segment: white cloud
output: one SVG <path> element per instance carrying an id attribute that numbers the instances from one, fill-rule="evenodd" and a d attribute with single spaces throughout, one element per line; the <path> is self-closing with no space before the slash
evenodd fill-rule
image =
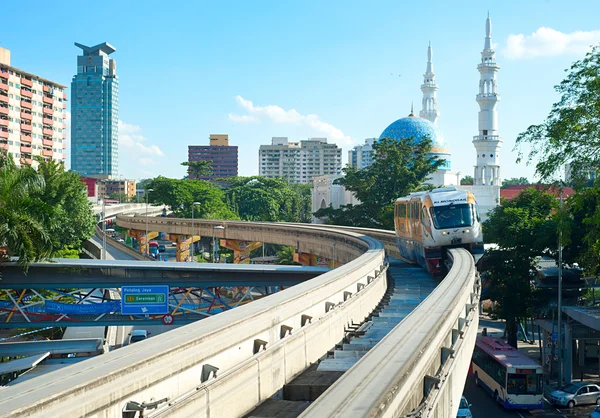
<path id="1" fill-rule="evenodd" d="M 164 154 L 160 148 L 156 145 L 147 145 L 143 144 L 148 140 L 142 135 L 138 133 L 141 132 L 141 128 L 136 125 L 128 124 L 120 120 L 118 121 L 119 132 L 119 147 L 132 148 L 134 152 L 158 156 L 164 156 Z"/>
<path id="2" fill-rule="evenodd" d="M 229 113 L 229 119 L 234 122 L 241 123 L 250 123 L 259 122 L 259 121 L 256 117 L 249 115 L 237 115 Z"/>
<path id="3" fill-rule="evenodd" d="M 302 125 L 308 127 L 317 132 L 325 135 L 329 139 L 341 146 L 352 146 L 356 144 L 355 140 L 349 136 L 345 135 L 342 130 L 328 123 L 321 120 L 319 116 L 314 114 L 302 115 L 294 109 L 286 110 L 276 105 L 260 106 L 255 106 L 252 101 L 245 99 L 239 95 L 234 98 L 240 106 L 249 113 L 246 115 L 238 115 L 230 114 L 229 119 L 235 122 L 239 122 L 260 121 L 260 117 L 264 117 L 272 122 L 278 124 L 289 124 Z"/>
<path id="4" fill-rule="evenodd" d="M 527 36 L 520 34 L 512 34 L 508 36 L 503 53 L 508 59 L 530 58 L 548 56 L 555 56 L 568 54 L 577 55 L 582 55 L 589 51 L 591 46 L 600 42 L 600 30 L 584 31 L 579 31 L 568 33 L 564 33 L 551 28 L 544 27 L 540 27 L 537 31 Z"/>

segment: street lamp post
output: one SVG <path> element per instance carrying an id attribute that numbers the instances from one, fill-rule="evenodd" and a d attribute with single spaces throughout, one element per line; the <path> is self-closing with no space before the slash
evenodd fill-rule
<path id="1" fill-rule="evenodd" d="M 213 238 L 212 236 L 213 244 L 213 263 L 215 262 L 217 255 L 217 247 L 215 239 L 215 231 L 216 229 L 223 230 L 225 229 L 224 226 L 220 225 L 215 225 L 217 226 L 213 226 Z"/>
<path id="2" fill-rule="evenodd" d="M 149 255 L 149 249 L 148 230 L 148 213 L 149 197 L 149 193 L 154 191 L 155 190 L 150 188 L 146 190 L 146 234 L 145 238 L 146 244 L 146 255 Z"/>
<path id="3" fill-rule="evenodd" d="M 195 205 L 200 205 L 200 202 L 193 202 L 192 207 L 192 229 L 190 249 L 191 259 L 192 262 L 195 262 L 194 257 L 194 209 Z"/>
<path id="4" fill-rule="evenodd" d="M 560 195 L 560 205 L 561 223 L 559 224 L 558 239 L 559 240 L 558 245 L 558 350 L 559 358 L 558 377 L 559 387 L 562 387 L 563 383 L 564 373 L 563 357 L 562 326 L 562 257 L 563 253 L 562 242 L 562 221 L 563 199 L 563 190 L 561 184 Z M 569 343 L 566 340 L 565 343 Z"/>
<path id="5" fill-rule="evenodd" d="M 103 197 L 102 202 L 102 211 L 101 216 L 103 228 L 102 227 L 103 235 L 102 250 L 102 254 L 101 259 L 104 260 L 106 259 L 106 221 L 105 204 L 105 200 Z"/>

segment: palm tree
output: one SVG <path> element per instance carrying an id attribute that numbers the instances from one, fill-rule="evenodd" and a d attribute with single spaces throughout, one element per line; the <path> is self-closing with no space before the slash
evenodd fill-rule
<path id="1" fill-rule="evenodd" d="M 45 205 L 31 195 L 43 191 L 45 184 L 43 177 L 38 174 L 31 167 L 17 168 L 12 157 L 3 149 L 0 153 L 0 246 L 7 250 L 9 255 L 18 256 L 18 262 L 26 269 L 30 262 L 39 260 L 48 257 L 52 251 L 52 246 L 50 238 L 43 224 L 34 214 L 39 212 Z"/>
<path id="2" fill-rule="evenodd" d="M 283 265 L 297 265 L 298 263 L 294 261 L 295 248 L 292 246 L 284 246 L 281 250 L 276 253 L 278 260 L 277 259 L 278 264 Z"/>
<path id="3" fill-rule="evenodd" d="M 213 172 L 212 165 L 212 161 L 204 160 L 199 161 L 195 161 L 183 162 L 180 165 L 188 167 L 188 174 L 190 178 L 198 179 L 199 177 L 210 176 Z"/>

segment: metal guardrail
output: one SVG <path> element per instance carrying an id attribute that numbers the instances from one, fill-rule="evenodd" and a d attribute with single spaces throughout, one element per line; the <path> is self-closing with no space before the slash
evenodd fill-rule
<path id="1" fill-rule="evenodd" d="M 330 250 L 333 243 L 337 244 L 338 253 L 347 263 L 314 279 L 238 308 L 66 368 L 39 377 L 3 391 L 0 400 L 0 416 L 7 417 L 51 416 L 56 417 L 120 416 L 127 404 L 143 404 L 167 397 L 178 407 L 184 405 L 176 401 L 190 393 L 207 394 L 199 400 L 205 405 L 198 410 L 210 411 L 211 416 L 240 415 L 274 394 L 287 382 L 327 352 L 332 346 L 343 338 L 346 326 L 363 320 L 379 302 L 386 288 L 384 251 L 381 243 L 367 236 L 319 227 L 276 224 L 230 223 L 226 226 L 233 237 L 247 234 L 251 241 L 258 236 L 286 235 L 285 242 L 295 242 L 301 247 L 305 246 Z M 243 388 L 234 402 L 230 402 L 233 388 Z"/>

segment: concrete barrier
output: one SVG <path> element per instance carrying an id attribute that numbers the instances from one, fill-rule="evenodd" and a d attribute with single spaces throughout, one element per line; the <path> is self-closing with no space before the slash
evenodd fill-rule
<path id="1" fill-rule="evenodd" d="M 431 417 L 446 418 L 456 416 L 459 401 L 461 397 L 478 328 L 478 313 L 480 285 L 472 257 L 465 249 L 449 250 L 454 263 L 449 273 L 437 287 L 420 305 L 307 409 L 301 416 L 306 418 L 339 417 Z"/>
<path id="2" fill-rule="evenodd" d="M 178 408 L 185 405 L 180 400 L 198 392 L 198 399 L 190 416 L 234 416 L 251 410 L 256 404 L 270 396 L 341 340 L 348 325 L 360 323 L 377 304 L 385 292 L 386 284 L 383 245 L 375 239 L 361 235 L 319 227 L 276 224 L 226 223 L 227 237 L 270 242 L 295 243 L 303 250 L 314 249 L 316 254 L 329 255 L 334 242 L 340 258 L 346 264 L 316 278 L 254 302 L 87 361 L 39 377 L 3 391 L 0 400 L 0 417 L 120 417 L 125 406 L 130 401 L 141 402 L 167 398 Z M 153 219 L 152 230 L 160 231 L 161 219 Z M 184 233 L 190 228 L 184 221 L 175 232 Z M 130 219 L 125 222 L 135 226 L 140 225 Z M 271 235 L 280 237 L 276 240 L 266 239 Z M 212 232 L 212 226 L 205 229 Z"/>

